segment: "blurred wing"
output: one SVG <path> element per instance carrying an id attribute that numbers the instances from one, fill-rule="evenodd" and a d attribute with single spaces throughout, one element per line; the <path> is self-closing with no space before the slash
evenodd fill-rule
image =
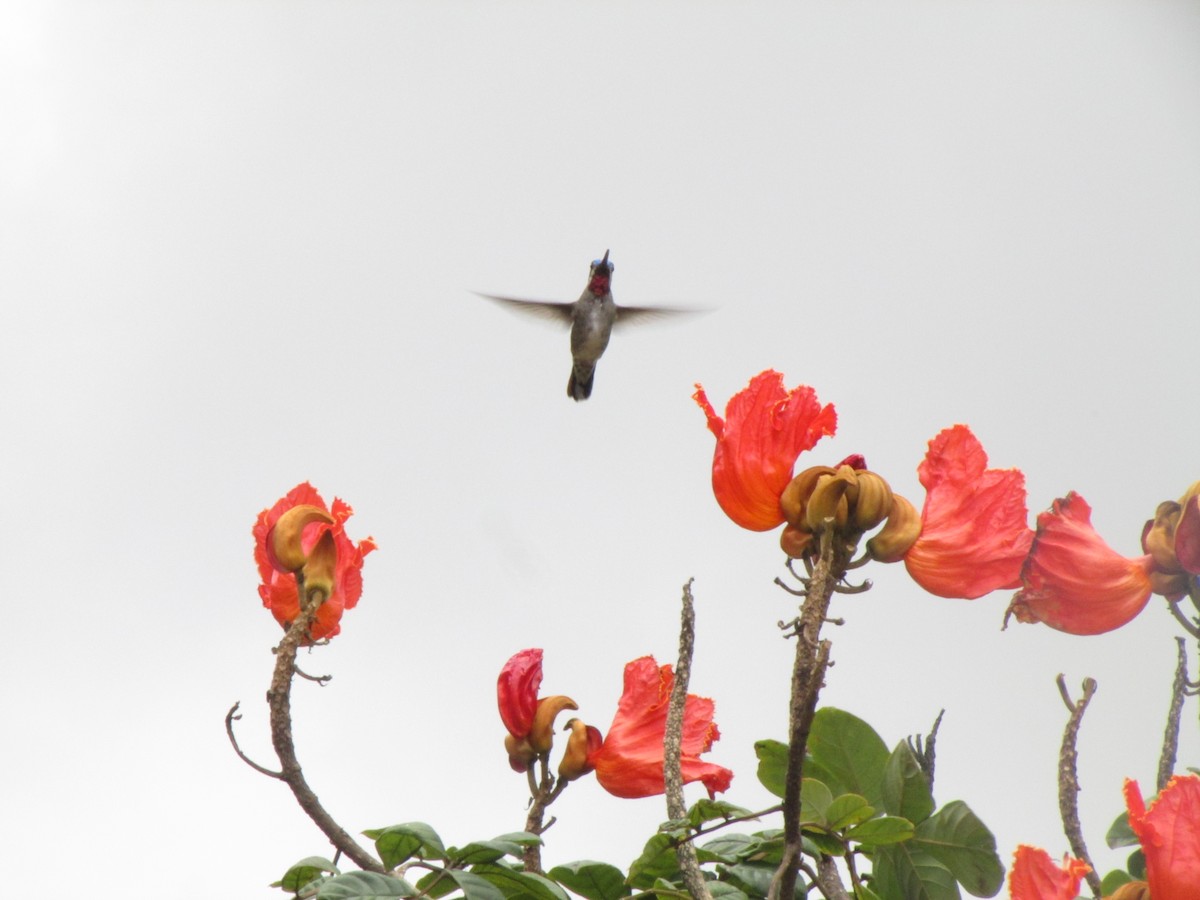
<path id="1" fill-rule="evenodd" d="M 573 304 L 536 301 L 478 293 L 477 295 L 498 303 L 508 309 L 556 323 L 568 326 L 572 324 L 572 312 Z"/>
<path id="2" fill-rule="evenodd" d="M 688 316 L 698 315 L 707 313 L 712 310 L 701 308 L 671 307 L 642 307 L 618 306 L 615 327 L 623 328 L 627 326 L 653 322 L 663 322 L 676 321 Z"/>

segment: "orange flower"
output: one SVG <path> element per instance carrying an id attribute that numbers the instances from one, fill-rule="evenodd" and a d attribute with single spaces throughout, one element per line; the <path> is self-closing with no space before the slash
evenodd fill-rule
<path id="1" fill-rule="evenodd" d="M 1081 880 L 1092 869 L 1084 862 L 1065 855 L 1061 867 L 1054 863 L 1045 850 L 1022 844 L 1017 848 L 1009 878 L 1010 900 L 1072 900 L 1076 898 Z"/>
<path id="2" fill-rule="evenodd" d="M 539 648 L 530 648 L 519 652 L 510 658 L 503 667 L 497 682 L 497 694 L 500 716 L 509 734 L 504 740 L 510 764 L 514 771 L 523 772 L 540 756 L 548 753 L 552 746 L 554 718 L 564 709 L 578 709 L 570 698 L 561 695 L 539 698 L 538 693 L 543 675 L 542 665 L 543 651 Z"/>
<path id="3" fill-rule="evenodd" d="M 917 473 L 927 493 L 922 513 L 921 533 L 904 558 L 909 575 L 926 590 L 941 597 L 975 599 L 997 589 L 1019 587 L 1021 568 L 1034 536 L 1028 525 L 1024 476 L 1020 469 L 987 469 L 987 453 L 968 427 L 959 424 L 941 431 L 929 444 L 928 452 Z"/>
<path id="4" fill-rule="evenodd" d="M 1193 775 L 1175 776 L 1147 809 L 1136 781 L 1126 780 L 1124 790 L 1131 828 L 1140 840 L 1146 860 L 1147 879 L 1152 900 L 1196 900 L 1200 895 L 1200 777 Z"/>
<path id="5" fill-rule="evenodd" d="M 767 531 L 784 522 L 784 516 L 779 504 L 780 495 L 791 479 L 795 462 L 801 452 L 810 449 L 824 436 L 835 434 L 836 413 L 832 405 L 821 406 L 812 388 L 801 385 L 787 392 L 783 385 L 783 375 L 768 369 L 754 377 L 746 387 L 727 403 L 725 420 L 716 414 L 703 389 L 698 383 L 693 398 L 706 414 L 709 428 L 717 440 L 712 469 L 713 490 L 719 505 L 735 523 L 748 530 Z"/>
<path id="6" fill-rule="evenodd" d="M 1090 522 L 1090 507 L 1082 497 L 1073 492 L 1053 503 L 1052 509 L 1039 515 L 1037 533 L 1021 574 L 1023 587 L 1013 598 L 1008 611 L 1023 622 L 1042 622 L 1056 629 L 1078 635 L 1089 635 L 1107 632 L 1126 624 L 1145 607 L 1151 592 L 1152 556 L 1126 558 L 1113 551 L 1094 530 Z"/>
<path id="7" fill-rule="evenodd" d="M 594 768 L 597 779 L 603 788 L 616 797 L 636 798 L 662 794 L 664 790 L 664 741 L 669 700 L 674 681 L 672 666 L 659 666 L 651 656 L 631 661 L 625 668 L 623 693 L 610 729 L 599 748 L 588 754 L 587 763 Z M 681 766 L 684 783 L 702 781 L 711 796 L 729 788 L 733 775 L 730 770 L 698 759 L 720 736 L 713 719 L 714 707 L 712 700 L 689 694 L 686 701 L 681 746 Z"/>
<path id="8" fill-rule="evenodd" d="M 299 535 L 302 555 L 310 554 L 324 535 L 330 534 L 336 555 L 332 573 L 332 592 L 318 609 L 305 643 L 332 637 L 340 633 L 340 621 L 343 611 L 356 605 L 362 593 L 361 571 L 364 557 L 378 547 L 370 537 L 355 545 L 345 533 L 344 523 L 353 513 L 352 507 L 336 497 L 331 508 L 327 506 L 315 488 L 306 482 L 298 485 L 268 510 L 261 511 L 252 530 L 256 543 L 254 556 L 262 582 L 258 589 L 263 604 L 286 630 L 299 613 L 299 601 L 294 570 L 282 565 L 276 557 L 271 539 L 273 530 L 283 514 L 299 506 L 317 507 L 333 521 L 310 521 Z"/>

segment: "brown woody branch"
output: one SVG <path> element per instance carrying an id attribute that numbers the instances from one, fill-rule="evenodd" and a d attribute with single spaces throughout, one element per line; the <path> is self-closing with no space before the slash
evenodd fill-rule
<path id="1" fill-rule="evenodd" d="M 1087 706 L 1097 689 L 1097 682 L 1088 676 L 1082 683 L 1083 694 L 1078 702 L 1072 702 L 1065 681 L 1064 675 L 1060 674 L 1056 680 L 1062 698 L 1070 713 L 1069 719 L 1064 731 L 1059 760 L 1059 802 L 1060 814 L 1072 854 L 1089 865 L 1090 869 L 1086 878 L 1095 898 L 1100 898 L 1102 893 L 1101 881 L 1086 847 L 1078 814 L 1077 795 L 1080 789 L 1077 776 L 1077 755 L 1076 746 L 1079 728 Z"/>

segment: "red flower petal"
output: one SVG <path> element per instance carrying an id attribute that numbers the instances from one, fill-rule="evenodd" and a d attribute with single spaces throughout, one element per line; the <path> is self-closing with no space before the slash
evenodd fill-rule
<path id="1" fill-rule="evenodd" d="M 1147 878 L 1152 900 L 1196 900 L 1200 895 L 1200 776 L 1174 776 L 1147 811 L 1137 781 L 1126 780 L 1124 790 L 1131 827 L 1140 840 L 1146 858 Z"/>
<path id="2" fill-rule="evenodd" d="M 254 556 L 261 580 L 259 593 L 264 605 L 286 630 L 300 612 L 295 580 L 291 574 L 280 572 L 272 566 L 266 539 L 283 513 L 299 505 L 312 505 L 331 512 L 336 524 L 311 523 L 303 532 L 301 544 L 307 554 L 326 530 L 332 532 L 337 550 L 334 593 L 319 607 L 306 643 L 334 636 L 340 632 L 340 621 L 343 611 L 356 605 L 362 593 L 361 569 L 364 557 L 378 548 L 373 539 L 368 538 L 356 544 L 345 534 L 344 523 L 352 514 L 352 507 L 336 497 L 331 511 L 314 487 L 306 482 L 297 486 L 269 509 L 260 513 L 252 530 L 255 541 Z"/>
<path id="3" fill-rule="evenodd" d="M 633 798 L 662 794 L 665 790 L 663 767 L 667 710 L 674 679 L 671 665 L 658 666 L 653 657 L 643 657 L 626 665 L 624 675 L 624 691 L 610 729 L 601 746 L 588 758 L 602 787 L 616 797 Z M 709 750 L 720 734 L 712 720 L 713 701 L 688 694 L 685 705 L 681 752 L 681 766 L 684 783 L 702 781 L 711 795 L 728 789 L 733 776 L 731 770 L 699 760 L 699 754 Z"/>
<path id="4" fill-rule="evenodd" d="M 543 651 L 539 647 L 520 651 L 509 659 L 502 669 L 497 682 L 497 692 L 499 712 L 507 730 L 514 738 L 521 739 L 529 735 L 537 708 L 538 694 L 543 675 Z"/>
<path id="5" fill-rule="evenodd" d="M 1023 588 L 1014 597 L 1009 609 L 1021 622 L 1043 622 L 1053 628 L 1073 634 L 1088 635 L 1106 632 L 1126 624 L 1145 607 L 1151 592 L 1150 573 L 1153 567 L 1152 556 L 1126 558 L 1112 550 L 1095 531 L 1090 522 L 1091 508 L 1080 495 L 1073 493 L 1054 501 L 1052 509 L 1039 515 L 1037 533 L 1022 572 Z"/>
<path id="6" fill-rule="evenodd" d="M 750 530 L 765 531 L 777 526 L 785 520 L 778 503 L 781 493 L 791 479 L 795 462 L 800 453 L 813 447 L 821 438 L 836 431 L 836 413 L 832 405 L 821 406 L 812 388 L 801 385 L 787 392 L 783 385 L 783 375 L 768 369 L 754 377 L 746 388 L 727 403 L 725 420 L 718 416 L 699 383 L 693 398 L 705 412 L 710 430 L 717 439 L 712 472 L 713 490 L 719 505 L 735 523 Z"/>
<path id="7" fill-rule="evenodd" d="M 1191 574 L 1200 574 L 1200 495 L 1193 495 L 1185 499 L 1180 519 L 1176 525 L 1174 546 L 1176 557 L 1181 567 Z"/>
<path id="8" fill-rule="evenodd" d="M 974 599 L 1001 588 L 1013 588 L 1019 586 L 1021 567 L 1034 536 L 1029 526 L 1023 473 L 1017 469 L 987 469 L 987 456 L 981 444 L 966 425 L 957 425 L 942 431 L 930 442 L 928 452 L 917 473 L 926 492 L 920 536 L 904 557 L 910 576 L 926 590 L 941 597 Z"/>
<path id="9" fill-rule="evenodd" d="M 1009 878 L 1010 900 L 1072 900 L 1076 898 L 1081 880 L 1090 870 L 1090 866 L 1082 861 L 1064 855 L 1062 866 L 1057 865 L 1043 849 L 1022 845 L 1017 848 Z"/>

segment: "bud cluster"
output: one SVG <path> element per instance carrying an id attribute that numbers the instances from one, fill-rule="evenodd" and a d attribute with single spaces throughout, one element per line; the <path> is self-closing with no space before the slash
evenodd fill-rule
<path id="1" fill-rule="evenodd" d="M 867 543 L 867 551 L 871 558 L 881 562 L 899 562 L 921 533 L 921 516 L 911 502 L 894 492 L 883 477 L 867 469 L 863 457 L 855 455 L 835 467 L 815 466 L 805 469 L 791 480 L 780 497 L 780 504 L 787 522 L 780 539 L 782 549 L 792 558 L 802 558 L 815 553 L 815 537 L 829 529 L 852 550 L 864 535 L 879 526 L 883 526 Z"/>
<path id="2" fill-rule="evenodd" d="M 1147 521 L 1143 529 L 1142 544 L 1144 552 L 1152 557 L 1154 565 L 1150 578 L 1153 592 L 1164 596 L 1174 602 L 1188 594 L 1200 572 L 1200 482 L 1195 482 L 1179 501 L 1165 501 L 1159 504 L 1154 519 Z"/>

